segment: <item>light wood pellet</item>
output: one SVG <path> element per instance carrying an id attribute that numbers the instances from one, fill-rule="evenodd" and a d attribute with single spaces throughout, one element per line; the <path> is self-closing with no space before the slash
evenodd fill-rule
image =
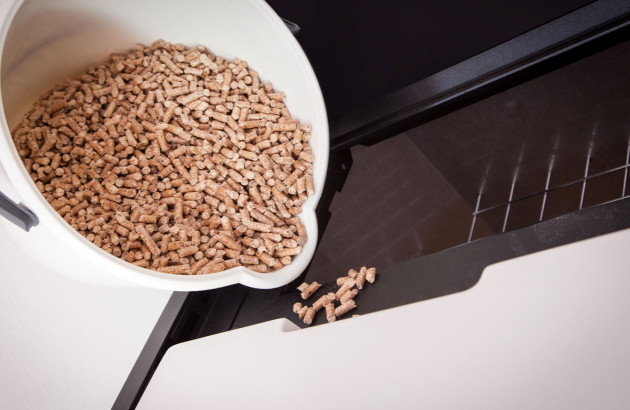
<path id="1" fill-rule="evenodd" d="M 359 289 L 353 289 L 353 290 L 345 292 L 340 298 L 339 300 L 342 304 L 354 298 L 358 293 Z"/>
<path id="2" fill-rule="evenodd" d="M 347 276 L 337 278 L 336 283 L 339 288 L 334 292 L 329 292 L 321 296 L 315 301 L 311 307 L 302 305 L 299 301 L 293 305 L 293 312 L 297 314 L 299 319 L 303 321 L 307 325 L 311 325 L 318 311 L 325 307 L 326 318 L 328 322 L 334 322 L 339 317 L 344 315 L 356 307 L 356 303 L 354 299 L 364 287 L 365 282 L 374 283 L 376 276 L 376 268 L 371 268 L 361 267 L 359 271 L 352 269 L 348 271 Z M 310 284 L 305 282 L 296 287 L 300 292 L 301 298 L 305 300 L 309 298 L 323 286 L 315 281 Z M 336 305 L 336 300 L 340 305 Z"/>
<path id="3" fill-rule="evenodd" d="M 357 275 L 355 279 L 357 287 L 360 291 L 363 287 L 366 279 L 367 269 L 366 267 L 362 267 Z"/>
<path id="4" fill-rule="evenodd" d="M 335 300 L 335 294 L 331 292 L 327 294 L 320 297 L 312 306 L 315 311 L 316 312 L 320 310 L 321 308 Z"/>
<path id="5" fill-rule="evenodd" d="M 334 303 L 331 303 L 327 305 L 326 304 L 325 309 L 327 320 L 330 323 L 336 321 L 337 317 L 335 313 L 335 307 Z"/>
<path id="6" fill-rule="evenodd" d="M 354 286 L 356 285 L 356 281 L 352 278 L 348 278 L 347 280 L 343 282 L 342 286 L 337 290 L 336 295 L 335 295 L 337 300 L 340 300 L 343 295 L 347 292 Z"/>
<path id="7" fill-rule="evenodd" d="M 356 302 L 352 299 L 349 300 L 343 303 L 335 309 L 335 314 L 338 318 L 339 317 L 345 314 L 356 307 Z"/>
<path id="8" fill-rule="evenodd" d="M 88 68 L 85 73 L 56 86 L 37 101 L 13 132 L 13 139 L 26 168 L 40 191 L 52 206 L 71 226 L 96 245 L 115 256 L 139 266 L 173 274 L 208 274 L 241 265 L 258 272 L 268 272 L 288 265 L 307 240 L 304 227 L 297 216 L 308 196 L 313 193 L 311 136 L 310 127 L 292 118 L 283 101 L 285 95 L 277 92 L 242 60 L 229 61 L 211 54 L 202 46 L 190 48 L 160 40 L 148 47 L 139 46 L 124 55 L 113 54 L 106 63 Z"/>
<path id="9" fill-rule="evenodd" d="M 371 283 L 374 283 L 376 274 L 376 269 L 374 268 L 368 268 L 366 272 L 366 280 Z"/>
<path id="10" fill-rule="evenodd" d="M 304 323 L 308 325 L 311 325 L 314 318 L 316 312 L 313 307 L 309 307 L 303 319 Z"/>
<path id="11" fill-rule="evenodd" d="M 321 287 L 322 285 L 315 281 L 305 287 L 302 285 L 306 285 L 306 283 L 302 284 L 298 289 L 302 289 L 301 294 L 302 299 L 306 300 L 307 299 Z"/>

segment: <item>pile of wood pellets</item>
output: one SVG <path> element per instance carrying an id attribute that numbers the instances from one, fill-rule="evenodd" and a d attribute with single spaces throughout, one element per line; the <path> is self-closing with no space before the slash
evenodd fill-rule
<path id="1" fill-rule="evenodd" d="M 231 61 L 212 55 L 203 45 L 192 48 L 159 40 L 147 47 L 140 45 L 124 55 L 112 54 L 108 61 L 56 86 L 37 101 L 13 132 L 14 142 L 26 168 L 40 191 L 56 211 L 75 229 L 97 246 L 117 257 L 139 266 L 173 274 L 209 274 L 241 265 L 258 272 L 270 272 L 289 264 L 307 240 L 305 229 L 297 216 L 308 196 L 314 192 L 310 127 L 293 118 L 284 103 L 284 94 L 274 91 L 270 82 L 263 83 L 256 72 L 240 59 Z"/>
<path id="2" fill-rule="evenodd" d="M 349 270 L 347 276 L 339 277 L 336 282 L 339 288 L 336 292 L 330 292 L 317 299 L 310 307 L 298 302 L 293 305 L 293 312 L 307 325 L 311 325 L 317 312 L 324 308 L 328 322 L 334 322 L 338 318 L 344 315 L 356 307 L 355 298 L 359 291 L 363 289 L 365 282 L 374 283 L 376 276 L 376 268 L 371 268 L 361 267 L 359 271 L 352 269 Z M 296 288 L 301 292 L 301 298 L 305 300 L 309 299 L 322 285 L 315 281 L 310 284 L 305 282 Z M 339 305 L 334 302 L 338 301 Z"/>

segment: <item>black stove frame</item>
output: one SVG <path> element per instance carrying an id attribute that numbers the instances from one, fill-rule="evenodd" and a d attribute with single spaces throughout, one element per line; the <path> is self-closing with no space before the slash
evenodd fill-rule
<path id="1" fill-rule="evenodd" d="M 340 191 L 352 165 L 349 148 L 357 144 L 371 145 L 445 114 L 630 39 L 630 2 L 610 0 L 595 2 L 392 94 L 377 99 L 357 110 L 331 121 L 331 149 L 326 184 L 317 211 L 320 240 L 330 217 L 328 208 L 336 192 Z M 356 313 L 363 314 L 432 298 L 468 289 L 478 281 L 484 268 L 493 263 L 630 227 L 630 197 L 579 211 L 533 225 L 482 239 L 380 269 L 378 284 L 363 291 Z M 113 406 L 117 409 L 134 408 L 167 349 L 175 344 L 233 329 L 282 317 L 296 321 L 291 305 L 300 298 L 294 288 L 305 278 L 306 272 L 299 278 L 282 288 L 267 290 L 250 289 L 240 285 L 202 292 L 174 292 L 164 310 Z M 318 316 L 313 325 L 323 324 L 325 319 Z M 336 284 L 326 283 L 324 289 L 334 289 Z"/>

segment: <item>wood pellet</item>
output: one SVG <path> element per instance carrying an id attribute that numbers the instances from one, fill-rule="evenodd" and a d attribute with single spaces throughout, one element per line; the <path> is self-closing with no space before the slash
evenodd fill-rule
<path id="1" fill-rule="evenodd" d="M 346 276 L 339 277 L 336 281 L 338 288 L 336 292 L 329 292 L 319 297 L 310 307 L 298 302 L 293 305 L 293 312 L 297 314 L 299 319 L 303 321 L 306 325 L 311 325 L 318 311 L 325 309 L 326 318 L 328 322 L 334 322 L 340 317 L 346 314 L 357 306 L 354 299 L 365 286 L 365 282 L 374 283 L 376 278 L 376 268 L 361 267 L 359 271 L 352 269 L 349 270 Z M 322 285 L 315 281 L 309 284 L 305 282 L 299 285 L 297 289 L 300 293 L 301 298 L 304 300 L 308 299 L 320 289 Z"/>
<path id="2" fill-rule="evenodd" d="M 96 245 L 113 255 L 138 266 L 172 274 L 210 274 L 241 265 L 258 272 L 270 272 L 289 264 L 307 241 L 304 227 L 297 216 L 307 198 L 314 192 L 310 127 L 292 117 L 284 103 L 284 94 L 277 92 L 241 59 L 228 60 L 214 55 L 202 46 L 188 47 L 159 40 L 147 47 L 140 45 L 125 54 L 112 54 L 106 63 L 89 67 L 85 73 L 58 85 L 38 99 L 12 133 L 17 150 L 37 187 L 51 205 L 71 226 Z"/>

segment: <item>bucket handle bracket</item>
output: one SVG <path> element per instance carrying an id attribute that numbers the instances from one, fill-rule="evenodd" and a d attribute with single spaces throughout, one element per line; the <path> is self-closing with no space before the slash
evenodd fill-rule
<path id="1" fill-rule="evenodd" d="M 18 204 L 5 195 L 4 193 L 0 192 L 0 215 L 24 230 L 28 232 L 31 228 L 39 223 L 38 217 L 30 210 L 25 206 L 21 204 Z"/>

